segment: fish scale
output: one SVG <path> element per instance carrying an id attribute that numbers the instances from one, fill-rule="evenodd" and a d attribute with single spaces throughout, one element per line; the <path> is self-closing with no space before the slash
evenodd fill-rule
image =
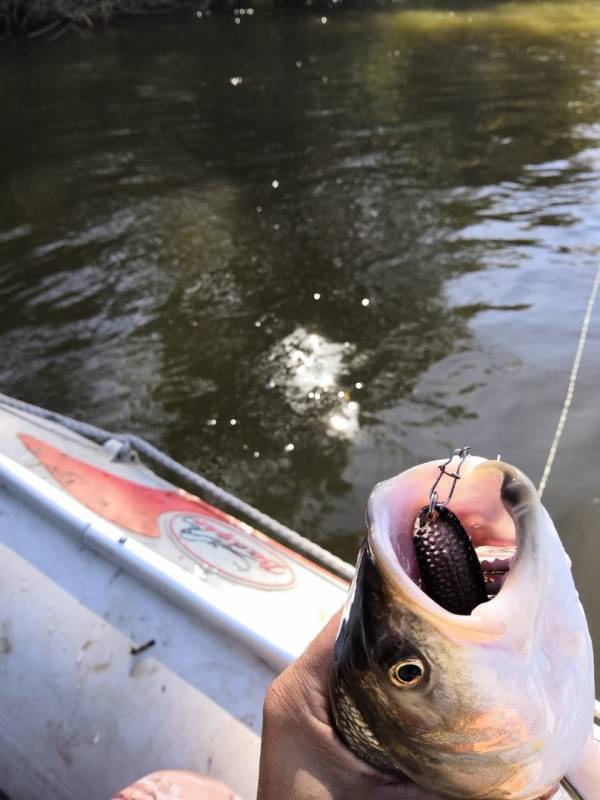
<path id="1" fill-rule="evenodd" d="M 413 541 L 421 576 L 421 588 L 436 602 L 448 611 L 458 614 L 469 614 L 479 604 L 488 600 L 484 576 L 475 550 L 468 535 L 455 514 L 443 507 L 435 509 L 434 513 L 430 515 L 428 507 L 424 507 L 417 516 L 413 531 Z"/>

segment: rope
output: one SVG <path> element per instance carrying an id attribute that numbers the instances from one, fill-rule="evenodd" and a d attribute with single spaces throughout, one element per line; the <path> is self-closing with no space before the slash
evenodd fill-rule
<path id="1" fill-rule="evenodd" d="M 573 364 L 564 403 L 542 475 L 538 488 L 538 492 L 540 499 L 544 492 L 555 458 L 558 446 L 572 402 L 577 378 L 588 333 L 589 326 L 595 302 L 600 286 L 600 264 L 599 264 L 589 297 L 582 324 L 578 345 Z"/>
<path id="2" fill-rule="evenodd" d="M 166 455 L 144 439 L 133 434 L 114 434 L 103 429 L 16 399 L 0 393 L 0 403 L 7 406 L 58 424 L 102 445 L 110 439 L 117 439 L 135 450 L 152 465 L 156 465 L 183 480 L 189 485 L 213 498 L 220 504 L 243 516 L 302 555 L 314 561 L 345 580 L 351 581 L 354 573 L 354 567 L 316 544 L 207 479 L 197 474 Z"/>
<path id="3" fill-rule="evenodd" d="M 351 581 L 354 574 L 354 567 L 323 548 L 232 494 L 180 464 L 140 437 L 133 435 L 127 435 L 126 439 L 140 454 L 153 463 L 156 463 L 183 479 L 189 484 L 210 495 L 220 503 L 231 508 L 236 512 L 253 521 L 258 527 L 268 531 L 295 550 L 315 561 L 346 580 Z"/>

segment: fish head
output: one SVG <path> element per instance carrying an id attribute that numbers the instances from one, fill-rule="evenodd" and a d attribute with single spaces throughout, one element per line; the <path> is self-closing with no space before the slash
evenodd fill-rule
<path id="1" fill-rule="evenodd" d="M 591 730 L 594 702 L 593 655 L 586 620 L 571 575 L 569 560 L 553 525 L 528 477 L 506 463 L 468 456 L 449 507 L 472 541 L 490 596 L 466 614 L 452 613 L 432 599 L 425 589 L 414 547 L 413 527 L 420 510 L 427 505 L 441 462 L 423 464 L 376 486 L 368 505 L 368 533 L 363 543 L 335 646 L 330 685 L 331 706 L 335 725 L 343 740 L 355 753 L 379 769 L 405 774 L 423 787 L 448 797 L 484 800 L 535 800 L 552 791 L 583 751 Z"/>

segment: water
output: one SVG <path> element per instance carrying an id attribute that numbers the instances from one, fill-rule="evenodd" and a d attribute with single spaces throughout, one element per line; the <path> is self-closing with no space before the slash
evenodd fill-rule
<path id="1" fill-rule="evenodd" d="M 0 387 L 8 393 L 103 426 L 142 434 L 177 458 L 351 561 L 362 533 L 365 501 L 374 482 L 465 443 L 480 454 L 505 457 L 539 480 L 558 418 L 600 249 L 600 2 L 399 9 L 274 16 L 266 8 L 240 18 L 163 18 L 123 25 L 88 36 L 4 48 L 0 55 L 0 149 L 5 163 L 0 175 Z M 595 640 L 600 643 L 600 406 L 600 307 L 593 320 L 574 402 L 545 498 L 568 549 Z"/>

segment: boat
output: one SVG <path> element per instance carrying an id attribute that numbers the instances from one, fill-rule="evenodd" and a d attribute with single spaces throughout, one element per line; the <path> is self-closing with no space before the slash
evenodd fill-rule
<path id="1" fill-rule="evenodd" d="M 262 706 L 265 690 L 276 674 L 292 661 L 343 603 L 354 568 L 199 476 L 194 475 L 136 436 L 118 436 L 0 394 L 0 798 L 71 800 L 107 800 L 123 787 L 158 769 L 191 769 L 223 781 L 245 800 L 256 797 Z"/>
<path id="2" fill-rule="evenodd" d="M 133 449 L 110 435 L 103 443 L 89 439 L 49 414 L 42 416 L 5 397 L 0 403 L 0 684 L 0 790 L 12 799 L 105 800 L 137 778 L 161 768 L 193 769 L 224 781 L 245 800 L 256 796 L 262 705 L 265 690 L 275 675 L 296 657 L 343 602 L 349 582 L 213 504 L 182 489 L 143 464 Z"/>

